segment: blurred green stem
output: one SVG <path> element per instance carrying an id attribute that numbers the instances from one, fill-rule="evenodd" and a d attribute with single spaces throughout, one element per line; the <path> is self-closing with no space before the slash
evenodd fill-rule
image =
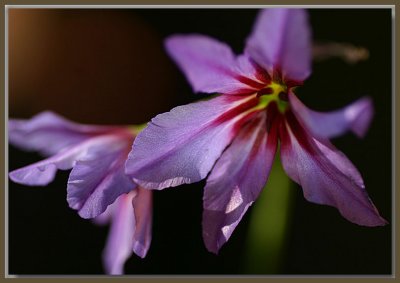
<path id="1" fill-rule="evenodd" d="M 283 170 L 280 160 L 277 156 L 270 173 L 269 179 L 260 196 L 255 203 L 252 212 L 249 225 L 246 245 L 244 266 L 246 274 L 279 274 L 281 271 L 281 266 L 288 227 L 288 221 L 290 216 L 293 188 L 292 183 Z"/>

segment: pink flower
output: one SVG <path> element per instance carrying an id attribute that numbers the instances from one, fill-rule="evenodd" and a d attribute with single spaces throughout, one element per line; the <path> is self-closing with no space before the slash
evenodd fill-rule
<path id="1" fill-rule="evenodd" d="M 271 9 L 260 12 L 253 31 L 247 40 L 244 54 L 236 57 L 226 44 L 202 35 L 175 35 L 166 40 L 167 51 L 180 67 L 196 92 L 222 93 L 214 98 L 174 108 L 169 112 L 156 116 L 136 139 L 126 164 L 126 173 L 145 188 L 158 190 L 207 179 L 203 200 L 203 239 L 208 250 L 216 253 L 229 238 L 248 208 L 256 199 L 265 185 L 279 144 L 282 164 L 288 176 L 302 186 L 305 199 L 311 202 L 333 206 L 349 221 L 366 226 L 377 226 L 386 224 L 367 195 L 361 175 L 350 161 L 329 142 L 330 138 L 343 134 L 349 130 L 361 137 L 365 134 L 373 114 L 372 101 L 368 98 L 363 98 L 342 109 L 327 113 L 316 112 L 305 107 L 293 92 L 311 74 L 311 34 L 306 11 L 298 9 Z"/>
<path id="2" fill-rule="evenodd" d="M 134 251 L 140 257 L 145 257 L 151 242 L 152 210 L 152 193 L 138 186 L 128 177 L 124 173 L 125 162 L 135 136 L 128 127 L 112 126 L 98 126 L 77 124 L 67 120 L 51 112 L 43 112 L 28 120 L 10 119 L 9 124 L 9 139 L 10 143 L 22 149 L 38 151 L 49 158 L 13 171 L 8 174 L 14 182 L 31 186 L 45 186 L 54 179 L 57 170 L 67 170 L 72 168 L 67 185 L 67 200 L 70 207 L 78 211 L 79 215 L 84 218 L 95 218 L 97 222 L 104 223 L 111 220 L 111 229 L 104 255 L 104 263 L 107 273 L 114 274 L 121 274 L 126 260 Z"/>

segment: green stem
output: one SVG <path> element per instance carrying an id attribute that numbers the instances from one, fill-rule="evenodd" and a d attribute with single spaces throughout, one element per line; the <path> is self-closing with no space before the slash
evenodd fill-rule
<path id="1" fill-rule="evenodd" d="M 245 255 L 245 262 L 244 266 L 246 274 L 279 274 L 281 271 L 281 267 L 288 225 L 291 203 L 291 196 L 293 192 L 292 183 L 283 170 L 280 160 L 277 157 L 270 173 L 269 179 L 260 196 L 256 201 L 252 210 L 248 231 Z"/>

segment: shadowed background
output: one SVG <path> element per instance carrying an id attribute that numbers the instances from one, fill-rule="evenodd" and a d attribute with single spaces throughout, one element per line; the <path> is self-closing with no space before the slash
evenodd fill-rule
<path id="1" fill-rule="evenodd" d="M 157 114 L 202 97 L 193 93 L 182 74 L 164 52 L 163 39 L 172 33 L 202 33 L 226 42 L 239 54 L 242 50 L 245 39 L 251 30 L 257 11 L 253 9 L 162 9 L 105 10 L 53 9 L 9 9 L 9 116 L 15 118 L 29 118 L 42 110 L 51 110 L 79 123 L 112 124 L 139 124 L 147 121 Z M 360 171 L 365 181 L 367 191 L 384 218 L 391 222 L 391 83 L 391 11 L 387 9 L 310 9 L 310 18 L 314 39 L 320 42 L 328 41 L 345 42 L 365 47 L 369 50 L 369 59 L 352 66 L 337 58 L 314 63 L 312 75 L 296 93 L 308 107 L 322 111 L 335 110 L 366 94 L 373 98 L 376 112 L 370 130 L 365 139 L 361 140 L 350 134 L 334 140 L 335 145 L 347 155 Z M 79 217 L 66 203 L 66 185 L 69 172 L 60 172 L 50 185 L 40 188 L 28 187 L 9 182 L 9 274 L 102 274 L 101 255 L 109 227 L 98 227 Z M 283 258 L 278 274 L 391 274 L 391 224 L 377 228 L 361 227 L 344 220 L 335 209 L 306 202 L 299 187 L 293 184 L 293 198 Z M 202 190 L 204 182 L 155 192 L 154 207 L 153 240 L 147 257 L 143 260 L 133 255 L 125 266 L 125 274 L 245 274 L 246 233 L 252 209 L 246 215 L 218 256 L 209 253 L 204 247 L 201 236 Z M 9 146 L 9 171 L 42 159 L 39 155 L 20 151 Z"/>

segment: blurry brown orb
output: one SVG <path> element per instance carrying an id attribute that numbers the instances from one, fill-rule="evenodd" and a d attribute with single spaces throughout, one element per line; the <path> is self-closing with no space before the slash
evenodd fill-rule
<path id="1" fill-rule="evenodd" d="M 23 9 L 9 9 L 9 116 L 16 118 L 28 118 L 42 110 L 52 110 L 68 118 L 81 123 L 112 124 L 130 124 L 146 122 L 157 113 L 166 111 L 172 106 L 168 101 L 175 95 L 176 75 L 171 62 L 163 50 L 162 38 L 145 22 L 131 11 L 127 10 Z"/>

